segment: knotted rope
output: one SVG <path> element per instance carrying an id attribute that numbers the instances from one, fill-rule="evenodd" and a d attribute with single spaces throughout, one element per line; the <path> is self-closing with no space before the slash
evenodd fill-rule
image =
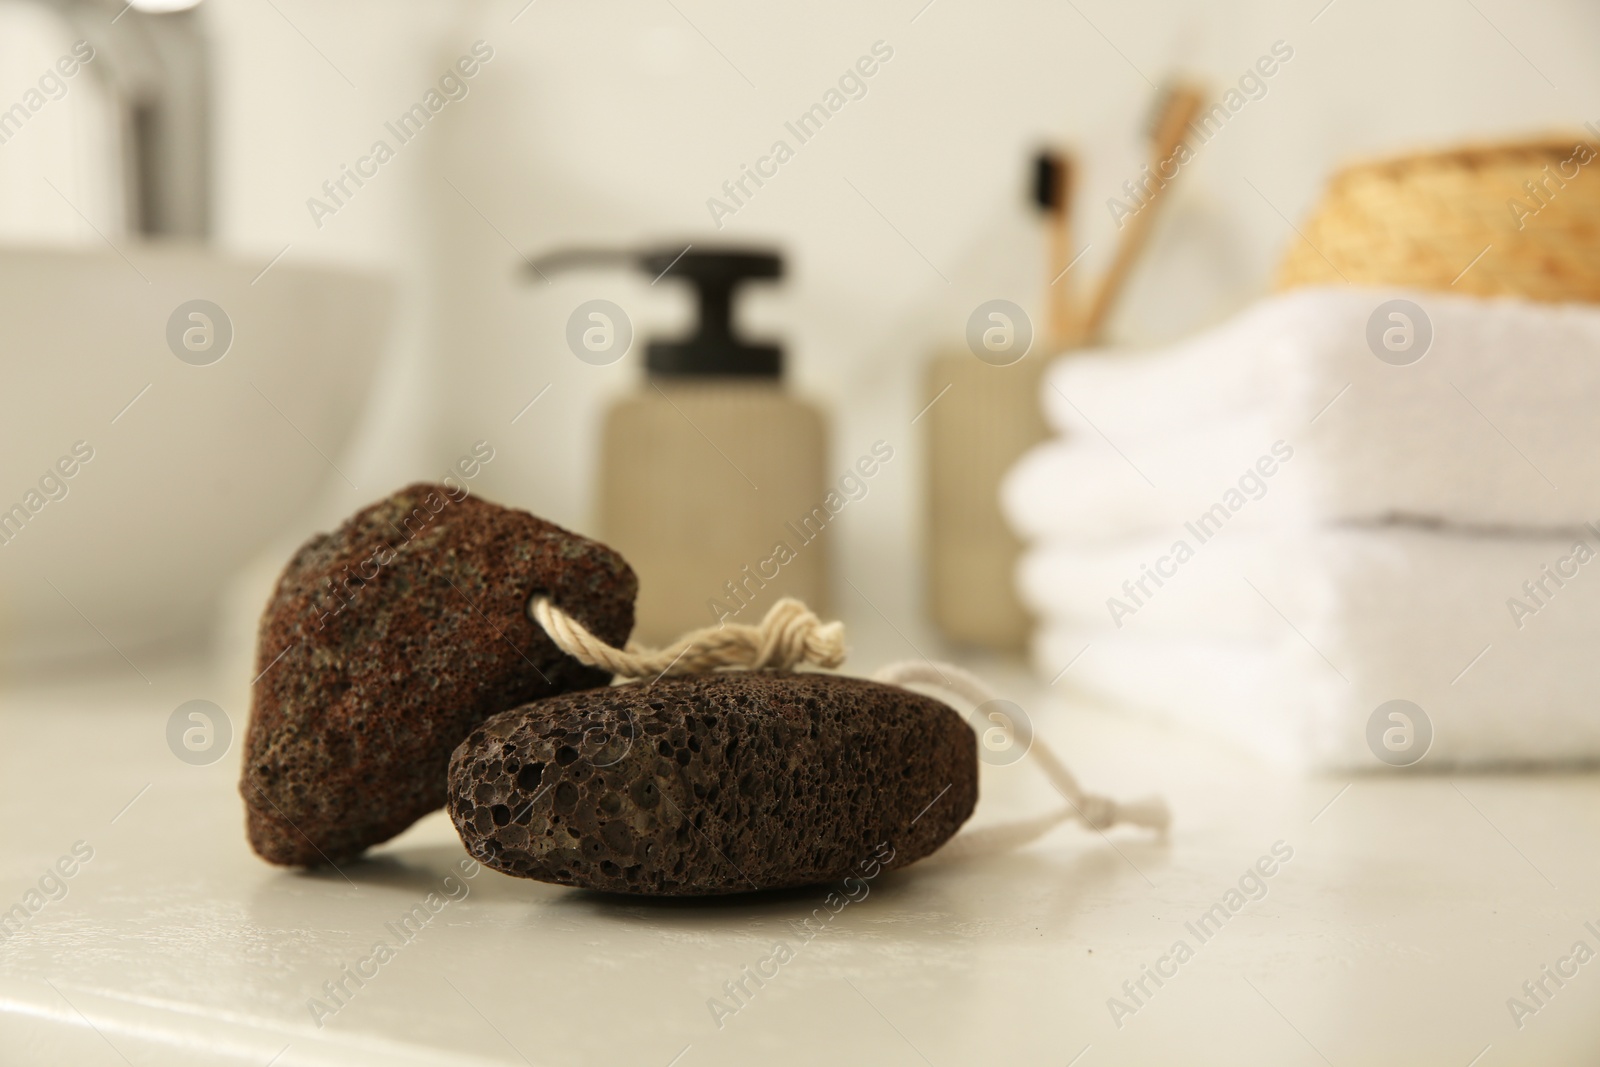
<path id="1" fill-rule="evenodd" d="M 562 650 L 587 665 L 604 669 L 621 679 L 630 680 L 709 671 L 725 667 L 790 670 L 804 663 L 830 668 L 840 666 L 845 659 L 844 630 L 842 622 L 824 623 L 798 599 L 785 597 L 774 604 L 758 625 L 732 624 L 709 626 L 686 634 L 662 649 L 649 649 L 631 642 L 624 650 L 610 646 L 542 595 L 530 601 L 529 614 Z"/>
<path id="2" fill-rule="evenodd" d="M 712 671 L 722 668 L 790 670 L 807 663 L 826 668 L 839 667 L 845 660 L 844 627 L 840 621 L 824 623 L 798 599 L 784 598 L 775 603 L 759 623 L 710 626 L 686 634 L 662 649 L 651 649 L 631 643 L 623 650 L 610 646 L 544 596 L 531 599 L 527 611 L 560 649 L 586 665 L 604 669 L 624 681 Z M 1099 832 L 1123 822 L 1164 833 L 1170 824 L 1170 812 L 1160 797 L 1124 803 L 1085 791 L 1071 772 L 1042 739 L 1035 734 L 1027 752 L 1069 806 L 1047 815 L 959 833 L 945 850 L 969 855 L 1008 851 L 1034 841 L 1070 817 Z M 926 661 L 909 661 L 887 665 L 872 676 L 874 681 L 904 687 L 915 685 L 947 689 L 979 706 L 998 697 L 979 677 L 951 664 Z"/>

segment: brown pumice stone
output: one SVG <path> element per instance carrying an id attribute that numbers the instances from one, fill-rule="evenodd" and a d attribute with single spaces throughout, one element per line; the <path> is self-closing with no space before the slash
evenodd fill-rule
<path id="1" fill-rule="evenodd" d="M 344 861 L 393 836 L 445 802 L 450 751 L 490 715 L 540 697 L 605 684 L 609 676 L 562 653 L 524 612 L 531 594 L 541 590 L 610 643 L 621 645 L 631 631 L 637 580 L 625 561 L 611 549 L 521 511 L 494 505 L 441 485 L 416 484 L 360 511 L 331 534 L 318 534 L 300 548 L 285 570 L 261 622 L 255 687 L 241 780 L 250 845 L 270 863 L 305 866 Z"/>
<path id="2" fill-rule="evenodd" d="M 888 868 L 907 865 L 939 848 L 970 816 L 977 800 L 977 739 L 958 714 L 943 703 L 901 688 L 843 676 L 762 671 L 701 674 L 559 696 L 497 714 L 472 732 L 451 757 L 448 810 L 471 855 L 502 873 L 588 889 L 661 896 L 714 895 L 807 885 L 848 877 L 885 842 L 894 850 Z"/>

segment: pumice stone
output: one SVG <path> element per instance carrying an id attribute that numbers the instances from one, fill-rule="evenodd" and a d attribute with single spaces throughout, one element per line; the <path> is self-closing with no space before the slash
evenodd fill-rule
<path id="1" fill-rule="evenodd" d="M 453 749 L 490 715 L 542 697 L 605 684 L 610 676 L 567 656 L 525 614 L 530 595 L 544 593 L 607 641 L 623 644 L 632 628 L 637 579 L 625 561 L 610 549 L 529 514 L 482 501 L 460 488 L 417 483 L 358 512 L 333 533 L 316 535 L 299 549 L 283 573 L 261 621 L 251 717 L 245 743 L 241 792 L 246 803 L 248 839 L 260 857 L 277 864 L 307 866 L 344 861 L 397 834 L 446 801 L 446 769 Z"/>
<path id="2" fill-rule="evenodd" d="M 689 675 L 552 697 L 496 715 L 471 732 L 450 759 L 448 810 L 472 857 L 503 873 L 587 889 L 660 896 L 714 895 L 808 885 L 856 874 L 862 861 L 893 849 L 887 867 L 902 867 L 938 849 L 970 817 L 977 799 L 977 738 L 958 714 L 942 702 L 893 686 L 828 674 L 752 671 Z"/>

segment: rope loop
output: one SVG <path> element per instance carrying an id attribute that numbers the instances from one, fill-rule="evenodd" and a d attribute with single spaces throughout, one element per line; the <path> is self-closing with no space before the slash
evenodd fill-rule
<path id="1" fill-rule="evenodd" d="M 631 642 L 622 650 L 606 643 L 543 595 L 529 600 L 528 613 L 560 649 L 586 665 L 603 669 L 624 681 L 706 672 L 725 668 L 787 671 L 803 664 L 835 669 L 845 661 L 845 636 L 842 622 L 823 622 L 802 601 L 786 597 L 776 602 L 758 624 L 725 624 L 689 632 L 664 648 L 652 649 Z M 1036 734 L 1027 752 L 1069 807 L 1047 816 L 963 832 L 957 838 L 968 852 L 1008 851 L 1042 836 L 1063 820 L 1074 817 L 1099 833 L 1122 822 L 1165 833 L 1171 820 L 1166 804 L 1159 797 L 1124 803 L 1085 791 L 1070 770 Z M 977 705 L 995 699 L 997 694 L 977 676 L 951 664 L 928 661 L 910 661 L 888 665 L 872 675 L 874 681 L 903 687 L 915 685 L 946 688 Z"/>

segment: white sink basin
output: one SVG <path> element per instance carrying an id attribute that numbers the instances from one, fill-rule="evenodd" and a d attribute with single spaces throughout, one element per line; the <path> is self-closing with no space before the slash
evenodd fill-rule
<path id="1" fill-rule="evenodd" d="M 128 244 L 98 249 L 0 247 L 0 659 L 16 664 L 96 651 L 111 656 L 198 633 L 225 580 L 293 521 L 330 477 L 358 417 L 386 339 L 391 289 L 381 278 L 350 271 L 226 257 L 194 247 Z M 227 318 L 178 316 L 176 353 L 167 336 L 176 309 L 193 300 L 211 301 Z M 230 321 L 232 342 L 217 359 Z"/>

